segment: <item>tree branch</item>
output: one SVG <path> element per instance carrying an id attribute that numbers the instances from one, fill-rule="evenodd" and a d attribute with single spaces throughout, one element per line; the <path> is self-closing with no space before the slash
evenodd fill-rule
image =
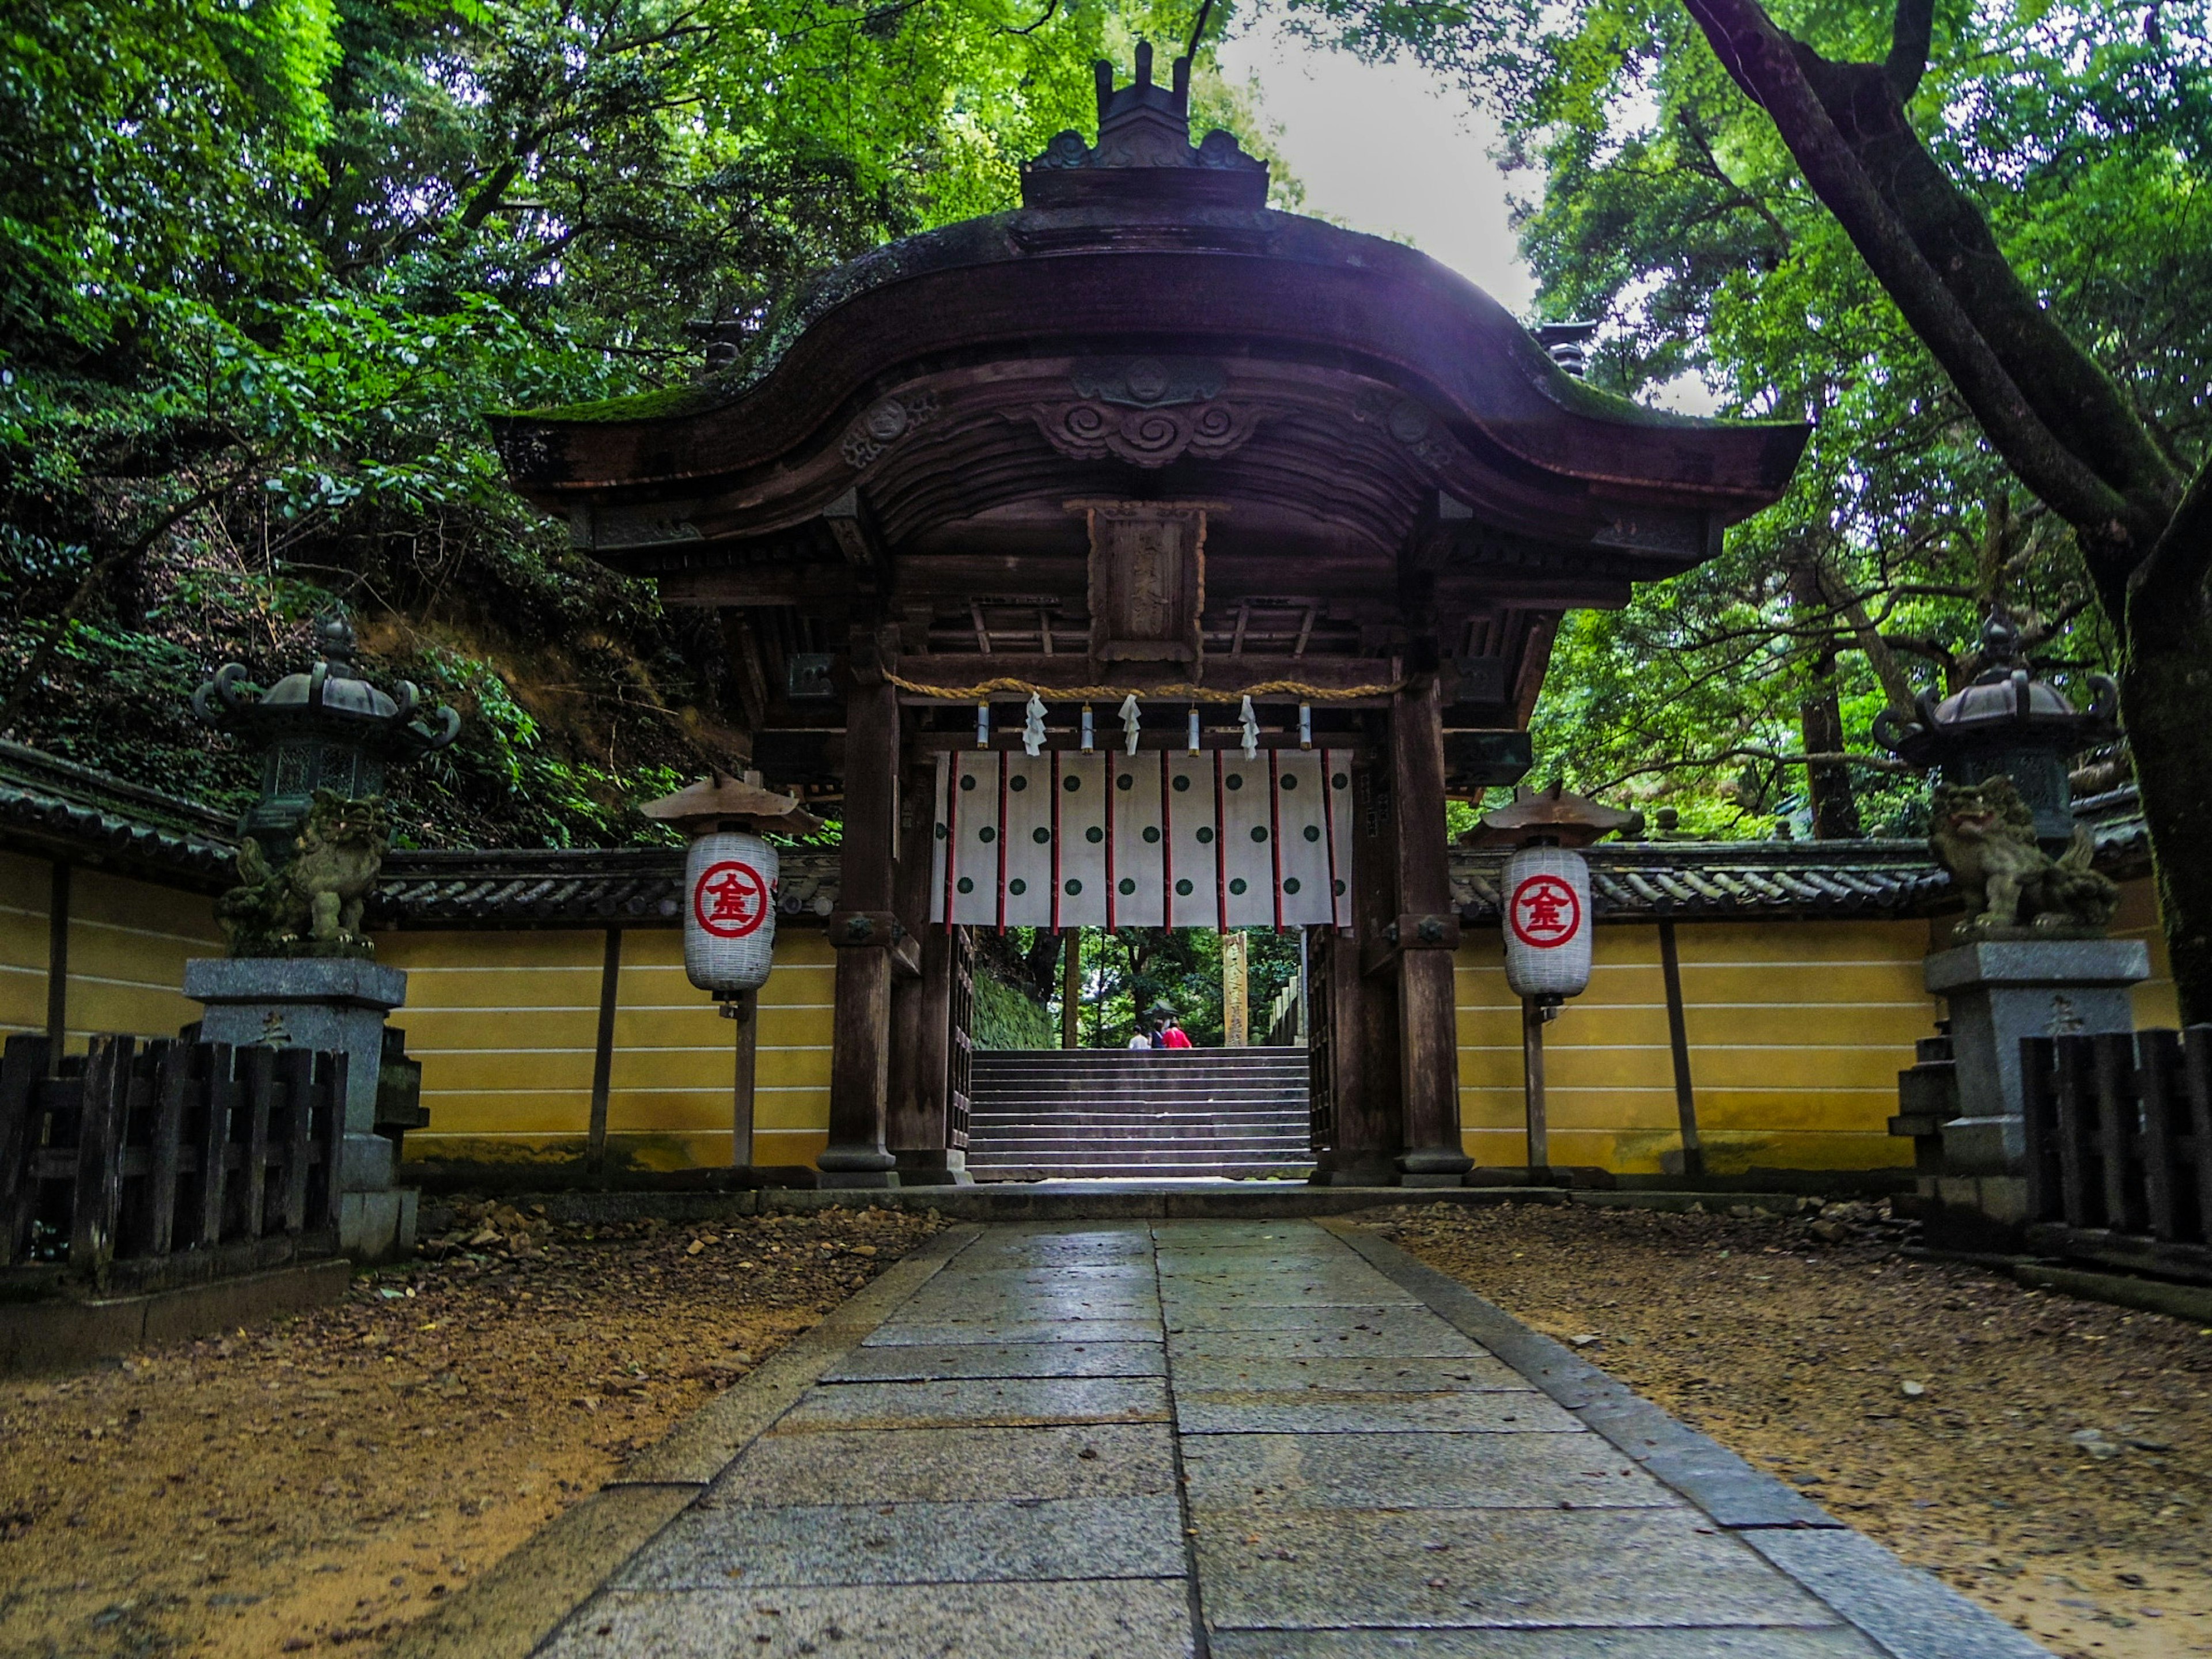
<path id="1" fill-rule="evenodd" d="M 99 556 L 88 569 L 70 600 L 39 643 L 0 708 L 0 732 L 9 732 L 60 644 L 106 577 L 120 565 L 145 553 L 159 538 L 184 519 L 234 488 L 252 469 L 250 455 L 234 473 L 218 483 L 206 485 L 158 518 L 136 538 Z"/>
<path id="2" fill-rule="evenodd" d="M 1883 67 L 1886 78 L 1901 103 L 1913 96 L 1923 75 L 1930 51 L 1932 38 L 1933 0 L 1899 0 L 1893 13 L 1892 42 Z"/>
<path id="3" fill-rule="evenodd" d="M 1765 108 L 1814 191 L 1838 220 L 1903 315 L 1950 376 L 1990 441 L 2028 486 L 2077 526 L 2107 527 L 2107 533 L 2154 531 L 2132 503 L 2063 441 L 2044 419 L 1863 165 L 1808 78 L 1804 59 L 1836 70 L 1778 28 L 1757 0 L 1684 0 L 1723 65 L 1747 96 Z M 2057 332 L 2046 318 L 2033 344 L 2047 351 L 2044 332 Z M 1897 112 L 1897 125 L 1914 147 L 1918 142 Z M 2067 356 L 2079 361 L 2081 354 L 2060 334 Z M 2027 310 L 2041 312 L 2022 288 Z"/>

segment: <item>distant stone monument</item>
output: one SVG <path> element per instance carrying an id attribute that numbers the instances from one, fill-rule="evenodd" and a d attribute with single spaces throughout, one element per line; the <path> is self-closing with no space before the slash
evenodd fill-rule
<path id="1" fill-rule="evenodd" d="M 227 664 L 193 698 L 198 715 L 263 750 L 262 793 L 241 819 L 237 884 L 217 901 L 232 955 L 186 962 L 184 994 L 204 1005 L 201 1039 L 244 1047 L 270 1043 L 344 1052 L 348 1060 L 344 1148 L 338 1173 L 340 1249 L 362 1261 L 385 1260 L 412 1249 L 416 1192 L 396 1187 L 397 1132 L 420 1121 L 417 1069 L 404 1058 L 404 1033 L 386 1030 L 388 1012 L 404 1004 L 406 974 L 376 963 L 361 921 L 388 843 L 388 819 L 381 793 L 386 767 L 447 746 L 459 732 L 459 715 L 445 706 L 425 713 L 415 686 L 404 683 L 390 696 L 353 674 L 354 634 L 342 617 L 319 624 L 319 657 L 307 672 L 286 676 L 264 692 L 252 685 L 242 665 Z"/>

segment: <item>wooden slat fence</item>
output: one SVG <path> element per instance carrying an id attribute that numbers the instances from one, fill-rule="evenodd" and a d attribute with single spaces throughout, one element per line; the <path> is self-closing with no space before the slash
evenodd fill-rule
<path id="1" fill-rule="evenodd" d="M 2022 1044 L 2028 1220 L 2068 1230 L 2140 1239 L 2146 1255 L 2195 1261 L 2212 1240 L 2212 1026 L 2029 1039 Z"/>
<path id="2" fill-rule="evenodd" d="M 0 1267 L 14 1277 L 50 1275 L 58 1263 L 68 1279 L 100 1287 L 143 1287 L 245 1272 L 336 1249 L 338 1200 L 335 1179 L 343 1144 L 347 1062 L 343 1054 L 103 1036 L 50 1077 L 47 1038 L 27 1035 L 10 1037 L 0 1054 Z"/>

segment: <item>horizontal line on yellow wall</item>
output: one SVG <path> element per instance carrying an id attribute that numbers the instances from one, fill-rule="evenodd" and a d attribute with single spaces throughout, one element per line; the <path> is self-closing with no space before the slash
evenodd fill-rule
<path id="1" fill-rule="evenodd" d="M 1905 1001 L 1871 1002 L 1856 1000 L 1809 1002 L 1706 1002 L 1686 999 L 1686 1012 L 1692 1013 L 1734 1012 L 1764 1011 L 1797 1011 L 1814 1012 L 1887 1011 L 1919 1016 L 1928 1014 L 1934 1000 L 1930 997 Z M 1662 1001 L 1592 1003 L 1580 1006 L 1569 1002 L 1563 1012 L 1619 1015 L 1645 1012 L 1664 1017 L 1667 1005 Z M 1517 1008 L 1511 1003 L 1468 1005 L 1462 1002 L 1456 1011 L 1462 1016 L 1484 1014 L 1517 1017 Z"/>
<path id="2" fill-rule="evenodd" d="M 167 941 L 185 945 L 198 954 L 222 947 L 222 941 L 204 934 L 183 934 L 163 930 L 137 927 L 124 924 L 100 921 L 73 915 L 70 919 L 72 934 L 80 930 L 115 934 L 128 938 Z"/>
<path id="3" fill-rule="evenodd" d="M 126 979 L 79 974 L 73 971 L 67 976 L 71 988 L 81 987 L 106 987 L 136 992 L 149 992 L 182 998 L 180 985 L 174 982 Z"/>
<path id="4" fill-rule="evenodd" d="M 597 978 L 605 971 L 600 963 L 579 961 L 572 963 L 410 963 L 405 969 L 410 975 L 436 976 L 483 975 L 509 976 L 534 974 L 575 974 Z M 681 964 L 623 962 L 620 972 L 624 976 L 684 973 Z M 808 972 L 834 972 L 835 963 L 801 963 L 774 964 L 776 975 Z"/>
<path id="5" fill-rule="evenodd" d="M 425 1088 L 422 1094 L 424 1100 L 451 1099 L 455 1101 L 487 1097 L 510 1098 L 519 1092 L 514 1090 L 438 1089 Z M 714 1094 L 727 1097 L 732 1091 L 727 1082 L 720 1085 L 665 1090 L 623 1087 L 611 1090 L 611 1094 Z M 756 1084 L 755 1095 L 823 1093 L 826 1089 L 826 1082 L 790 1085 Z M 588 1098 L 590 1091 L 587 1087 L 541 1089 L 525 1091 L 532 1098 Z"/>
<path id="6" fill-rule="evenodd" d="M 1723 1095 L 1861 1095 L 1894 1099 L 1895 1086 L 1835 1085 L 1775 1085 L 1753 1088 L 1698 1089 L 1697 1092 L 1701 1101 Z M 1620 1094 L 1674 1095 L 1672 1085 L 1609 1084 L 1593 1087 L 1564 1087 L 1554 1083 L 1547 1091 L 1548 1097 L 1577 1097 Z M 1462 1084 L 1458 1091 L 1462 1101 L 1471 1097 L 1491 1096 L 1523 1099 L 1522 1085 Z"/>
<path id="7" fill-rule="evenodd" d="M 593 1055 L 596 1052 L 595 1045 L 441 1048 L 419 1045 L 410 1041 L 407 1048 L 410 1057 L 551 1054 Z M 726 1056 L 732 1052 L 729 1044 L 681 1046 L 667 1045 L 617 1045 L 616 1055 L 693 1054 L 709 1054 Z M 757 1053 L 829 1052 L 833 1045 L 765 1043 L 758 1044 Z"/>
<path id="8" fill-rule="evenodd" d="M 1898 1045 L 1873 1042 L 1847 1043 L 1809 1042 L 1803 1043 L 1741 1043 L 1689 1044 L 1689 1051 L 1693 1060 L 1702 1053 L 1711 1059 L 1735 1053 L 1767 1053 L 1792 1055 L 1823 1053 L 1853 1055 L 1891 1052 Z M 1555 1041 L 1547 1045 L 1547 1052 L 1569 1052 L 1577 1055 L 1611 1054 L 1670 1054 L 1668 1043 L 1603 1043 Z M 1506 1054 L 1519 1056 L 1523 1051 L 1520 1044 L 1486 1044 L 1462 1042 L 1456 1048 L 1462 1054 Z"/>
<path id="9" fill-rule="evenodd" d="M 1869 958 L 1794 957 L 1784 959 L 1754 959 L 1684 958 L 1679 966 L 1686 978 L 1705 970 L 1785 970 L 1793 969 L 1821 969 L 1851 968 L 1895 969 L 1915 966 L 1922 958 L 1901 957 Z M 1592 975 L 1660 971 L 1657 962 L 1610 962 L 1594 961 Z M 1504 979 L 1506 971 L 1502 961 L 1470 963 L 1462 961 L 1455 963 L 1458 975 Z"/>

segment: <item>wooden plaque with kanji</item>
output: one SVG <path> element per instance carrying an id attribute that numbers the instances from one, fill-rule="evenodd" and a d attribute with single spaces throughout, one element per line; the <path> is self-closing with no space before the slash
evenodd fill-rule
<path id="1" fill-rule="evenodd" d="M 1079 501 L 1069 505 L 1087 514 L 1090 542 L 1089 601 L 1091 619 L 1091 654 L 1100 664 L 1119 660 L 1166 661 L 1185 664 L 1196 677 L 1202 653 L 1201 615 L 1204 605 L 1205 506 L 1192 503 Z"/>

